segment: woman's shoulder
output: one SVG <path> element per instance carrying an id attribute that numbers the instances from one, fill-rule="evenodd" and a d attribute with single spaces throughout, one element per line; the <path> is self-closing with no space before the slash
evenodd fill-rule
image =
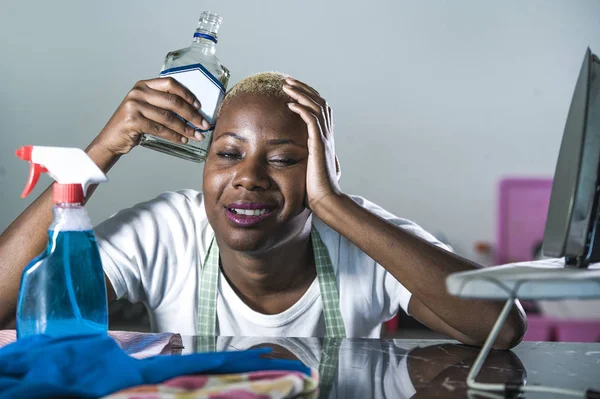
<path id="1" fill-rule="evenodd" d="M 175 191 L 166 191 L 161 193 L 153 198 L 138 203 L 127 209 L 134 211 L 142 210 L 160 214 L 164 212 L 171 213 L 183 213 L 196 212 L 200 211 L 204 212 L 203 196 L 201 192 L 191 189 L 183 189 Z"/>
<path id="2" fill-rule="evenodd" d="M 153 198 L 138 203 L 117 212 L 108 219 L 95 228 L 101 230 L 106 227 L 129 224 L 136 225 L 146 225 L 164 228 L 173 228 L 175 224 L 187 225 L 196 229 L 206 227 L 208 223 L 203 202 L 203 196 L 201 192 L 190 189 L 184 189 L 175 191 L 168 191 L 161 193 Z"/>
<path id="3" fill-rule="evenodd" d="M 182 189 L 174 191 L 166 191 L 161 193 L 157 196 L 146 203 L 170 203 L 178 209 L 185 208 L 200 208 L 204 209 L 203 202 L 203 194 L 199 191 L 192 189 Z"/>

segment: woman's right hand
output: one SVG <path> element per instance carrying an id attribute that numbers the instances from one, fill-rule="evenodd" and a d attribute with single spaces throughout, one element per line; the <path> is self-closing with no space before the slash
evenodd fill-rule
<path id="1" fill-rule="evenodd" d="M 186 143 L 190 140 L 201 141 L 205 137 L 185 123 L 177 114 L 197 127 L 206 130 L 211 126 L 198 111 L 201 105 L 194 95 L 185 87 L 173 78 L 167 77 L 140 81 L 135 84 L 96 139 L 95 143 L 100 145 L 115 155 L 126 154 L 139 143 L 143 134 L 153 135 L 175 143 Z"/>

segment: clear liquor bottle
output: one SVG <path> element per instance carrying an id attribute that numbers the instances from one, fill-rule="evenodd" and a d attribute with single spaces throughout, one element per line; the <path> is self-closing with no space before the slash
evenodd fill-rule
<path id="1" fill-rule="evenodd" d="M 201 163 L 206 159 L 216 118 L 216 113 L 226 91 L 230 76 L 230 72 L 220 61 L 216 55 L 217 34 L 222 22 L 222 16 L 206 11 L 200 15 L 198 26 L 194 34 L 194 40 L 190 46 L 182 49 L 170 52 L 166 56 L 160 73 L 160 77 L 171 76 L 180 82 L 194 93 L 202 105 L 199 111 L 211 124 L 211 128 L 205 131 L 198 127 L 188 124 L 204 134 L 206 138 L 199 142 L 190 140 L 186 143 L 174 143 L 152 135 L 143 135 L 140 144 L 145 147 L 192 161 Z"/>

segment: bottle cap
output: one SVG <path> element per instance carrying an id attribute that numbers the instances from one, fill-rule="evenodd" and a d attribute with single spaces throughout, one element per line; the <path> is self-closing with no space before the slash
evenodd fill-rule
<path id="1" fill-rule="evenodd" d="M 80 184 L 67 184 L 53 183 L 53 202 L 56 204 L 62 203 L 79 204 L 83 204 L 84 200 L 83 190 Z"/>

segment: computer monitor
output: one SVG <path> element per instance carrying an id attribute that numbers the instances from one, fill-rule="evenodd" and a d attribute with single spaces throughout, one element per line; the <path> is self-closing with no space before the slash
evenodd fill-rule
<path id="1" fill-rule="evenodd" d="M 600 60 L 588 47 L 575 88 L 564 131 L 553 182 L 543 241 L 543 254 L 549 257 L 558 258 L 565 257 L 567 267 L 585 268 L 591 263 L 600 262 L 600 232 L 597 227 L 600 221 L 598 213 L 600 196 Z"/>

